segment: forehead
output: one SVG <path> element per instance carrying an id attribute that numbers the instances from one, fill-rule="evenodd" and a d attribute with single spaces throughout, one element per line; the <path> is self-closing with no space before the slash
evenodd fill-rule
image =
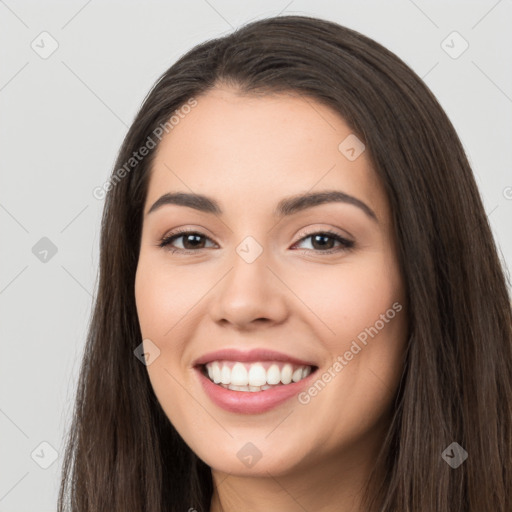
<path id="1" fill-rule="evenodd" d="M 380 218 L 386 214 L 386 200 L 381 186 L 364 151 L 354 161 L 346 157 L 343 141 L 353 141 L 354 133 L 335 111 L 311 98 L 294 93 L 278 94 L 266 96 L 240 95 L 234 89 L 218 88 L 196 98 L 197 102 L 161 140 L 152 166 L 146 204 L 151 204 L 164 193 L 177 191 L 201 193 L 217 198 L 221 204 L 240 210 L 248 211 L 268 205 L 270 211 L 282 197 L 323 189 L 337 189 L 370 203 Z"/>

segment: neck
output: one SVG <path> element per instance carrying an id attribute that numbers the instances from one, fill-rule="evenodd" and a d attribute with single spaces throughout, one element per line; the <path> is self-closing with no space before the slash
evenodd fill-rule
<path id="1" fill-rule="evenodd" d="M 280 474 L 267 472 L 263 475 L 253 476 L 230 475 L 216 470 L 211 470 L 214 484 L 214 492 L 212 498 L 210 512 L 233 512 L 243 510 L 247 512 L 267 512 L 271 511 L 288 512 L 304 512 L 304 510 L 314 510 L 318 512 L 363 512 L 362 501 L 364 492 L 378 452 L 377 447 L 356 447 L 349 453 L 345 452 L 335 454 L 328 460 L 303 462 L 302 469 Z M 378 478 L 382 478 L 382 472 L 380 472 Z"/>

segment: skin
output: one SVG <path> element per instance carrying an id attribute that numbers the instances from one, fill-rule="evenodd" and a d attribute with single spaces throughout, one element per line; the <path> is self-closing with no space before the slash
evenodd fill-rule
<path id="1" fill-rule="evenodd" d="M 215 490 L 210 511 L 361 511 L 362 490 L 383 440 L 403 366 L 407 329 L 404 282 L 398 266 L 395 239 L 387 198 L 365 152 L 351 162 L 337 147 L 352 131 L 337 113 L 313 99 L 291 93 L 260 97 L 241 95 L 236 89 L 219 86 L 200 97 L 195 107 L 162 139 L 151 172 L 145 208 L 135 291 L 138 316 L 143 338 L 152 340 L 161 353 L 147 368 L 151 383 L 166 415 L 192 450 L 212 468 Z M 226 411 L 213 404 L 203 390 L 191 361 L 208 352 L 223 348 L 268 348 L 316 362 L 320 376 L 346 351 L 361 332 L 371 326 L 397 302 L 403 307 L 362 348 L 307 405 L 294 398 L 263 414 L 240 414 Z M 363 201 L 376 213 L 377 222 L 355 205 L 343 203 L 326 203 L 278 220 L 272 213 L 279 200 L 294 194 L 336 189 Z M 217 215 L 178 205 L 166 205 L 148 214 L 150 207 L 163 194 L 176 191 L 200 193 L 217 199 L 224 213 Z M 189 237 L 175 238 L 173 248 L 197 252 L 191 254 L 171 253 L 168 247 L 159 247 L 159 241 L 177 228 L 202 232 L 199 245 L 187 244 Z M 235 250 L 246 236 L 252 236 L 264 251 L 253 263 L 247 263 Z M 355 243 L 349 251 L 329 237 L 325 250 L 310 235 L 330 229 Z M 249 441 L 263 454 L 256 464 L 248 468 L 236 454 Z M 341 249 L 331 255 L 321 251 Z"/>

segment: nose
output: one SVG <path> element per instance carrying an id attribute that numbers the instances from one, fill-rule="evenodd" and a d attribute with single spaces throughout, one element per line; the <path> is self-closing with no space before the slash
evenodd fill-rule
<path id="1" fill-rule="evenodd" d="M 291 294 L 276 270 L 269 267 L 267 259 L 263 254 L 253 261 L 249 263 L 236 253 L 232 260 L 232 266 L 214 289 L 211 299 L 211 317 L 216 323 L 230 324 L 240 330 L 250 330 L 264 323 L 274 325 L 284 322 L 289 313 L 289 306 L 288 301 Z"/>

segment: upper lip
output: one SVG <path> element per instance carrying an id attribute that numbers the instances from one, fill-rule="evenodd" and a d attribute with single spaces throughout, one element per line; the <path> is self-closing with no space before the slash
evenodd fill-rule
<path id="1" fill-rule="evenodd" d="M 244 351 L 237 349 L 226 348 L 205 354 L 198 358 L 193 362 L 193 366 L 203 365 L 213 361 L 226 360 L 244 362 L 271 361 L 278 361 L 287 362 L 298 365 L 310 366 L 314 367 L 316 365 L 313 362 L 300 359 L 283 353 L 268 349 L 260 349 L 258 348 Z"/>

